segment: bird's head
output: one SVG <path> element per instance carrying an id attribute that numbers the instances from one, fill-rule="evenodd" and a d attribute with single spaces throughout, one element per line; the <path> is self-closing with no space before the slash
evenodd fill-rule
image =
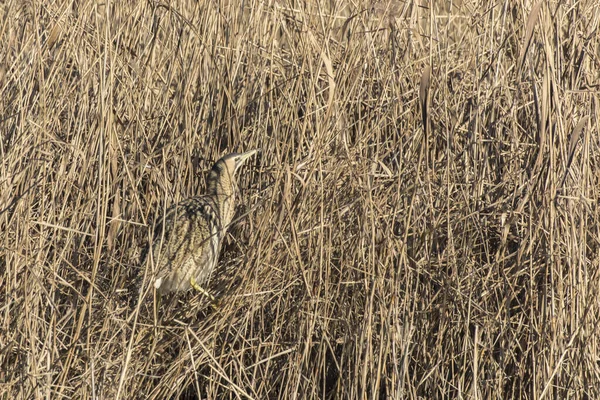
<path id="1" fill-rule="evenodd" d="M 260 150 L 252 150 L 242 153 L 232 153 L 225 156 L 221 159 L 224 163 L 228 172 L 233 176 L 239 168 L 244 164 L 247 159 L 256 154 Z"/>
<path id="2" fill-rule="evenodd" d="M 208 178 L 207 190 L 208 194 L 214 194 L 220 196 L 232 196 L 235 184 L 235 174 L 248 158 L 252 156 L 258 152 L 258 150 L 252 150 L 244 153 L 232 153 L 225 156 L 218 160 L 213 166 Z"/>

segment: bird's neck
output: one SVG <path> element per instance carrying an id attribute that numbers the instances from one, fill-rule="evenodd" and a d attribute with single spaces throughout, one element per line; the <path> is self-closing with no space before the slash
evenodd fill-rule
<path id="1" fill-rule="evenodd" d="M 224 227 L 228 225 L 233 217 L 235 194 L 235 183 L 231 172 L 226 167 L 224 163 L 219 162 L 214 165 L 209 175 L 207 185 L 207 192 L 216 199 L 219 209 L 219 213 L 221 218 L 221 222 Z"/>

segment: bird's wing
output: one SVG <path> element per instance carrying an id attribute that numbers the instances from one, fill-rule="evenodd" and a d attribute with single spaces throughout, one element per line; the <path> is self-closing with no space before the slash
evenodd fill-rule
<path id="1" fill-rule="evenodd" d="M 200 284 L 208 279 L 216 261 L 220 242 L 220 226 L 218 222 L 218 212 L 214 200 L 207 196 L 201 196 L 188 199 L 169 208 L 164 218 L 164 222 L 156 228 L 153 246 L 153 255 L 157 273 L 157 279 L 162 279 L 165 291 L 176 290 L 183 290 L 188 287 L 189 279 L 193 276 Z"/>

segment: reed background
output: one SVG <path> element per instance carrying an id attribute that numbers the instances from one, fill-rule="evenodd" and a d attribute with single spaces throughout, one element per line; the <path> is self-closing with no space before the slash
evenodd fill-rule
<path id="1" fill-rule="evenodd" d="M 245 1 L 45 2 L 7 0 L 0 7 L 0 399 L 87 398 L 423 399 L 427 398 L 506 399 L 600 399 L 599 296 L 599 178 L 600 10 L 597 0 L 532 2 L 522 1 Z M 221 255 L 221 265 L 238 272 L 215 310 L 193 292 L 165 301 L 155 320 L 147 288 L 151 285 L 139 260 L 157 215 L 174 202 L 202 191 L 209 168 L 224 153 L 261 148 L 262 152 L 241 171 L 239 210 Z"/>

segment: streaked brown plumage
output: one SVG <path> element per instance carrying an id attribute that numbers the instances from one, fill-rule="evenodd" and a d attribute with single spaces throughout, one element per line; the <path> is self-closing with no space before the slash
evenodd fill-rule
<path id="1" fill-rule="evenodd" d="M 257 149 L 240 154 L 234 153 L 224 156 L 215 163 L 209 175 L 206 194 L 190 198 L 172 206 L 167 210 L 163 224 L 157 227 L 151 250 L 155 273 L 154 286 L 160 294 L 187 290 L 193 287 L 205 293 L 201 286 L 207 283 L 217 264 L 221 243 L 235 212 L 235 173 L 246 160 L 257 152 Z"/>

